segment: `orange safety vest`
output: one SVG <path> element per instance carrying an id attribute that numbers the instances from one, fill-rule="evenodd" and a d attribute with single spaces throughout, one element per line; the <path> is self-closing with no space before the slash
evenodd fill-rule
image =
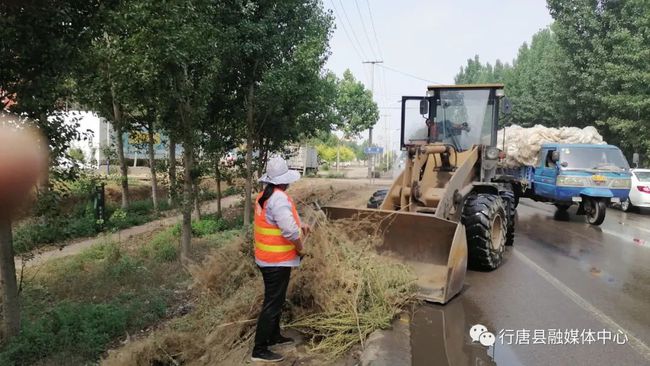
<path id="1" fill-rule="evenodd" d="M 264 202 L 264 207 L 260 207 L 259 200 L 262 196 L 263 192 L 261 192 L 256 199 L 254 223 L 255 258 L 268 263 L 277 263 L 292 260 L 297 257 L 297 252 L 293 243 L 282 235 L 281 229 L 278 226 L 270 224 L 266 219 L 266 206 L 268 201 Z M 292 212 L 298 226 L 300 227 L 301 222 L 294 203 L 292 199 L 287 194 L 287 197 L 291 205 Z M 273 193 L 279 192 L 286 195 L 284 191 L 277 189 Z"/>

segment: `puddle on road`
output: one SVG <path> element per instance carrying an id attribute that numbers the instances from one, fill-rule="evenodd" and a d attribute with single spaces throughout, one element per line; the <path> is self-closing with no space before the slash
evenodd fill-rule
<path id="1" fill-rule="evenodd" d="M 487 347 L 477 342 L 473 343 L 469 333 L 470 328 L 481 318 L 480 310 L 476 306 L 465 300 L 461 296 L 454 299 L 445 306 L 426 304 L 416 309 L 411 316 L 411 353 L 413 366 L 464 366 L 521 365 L 510 346 L 501 344 L 499 340 L 493 346 Z M 491 324 L 483 324 L 498 337 L 497 331 Z"/>

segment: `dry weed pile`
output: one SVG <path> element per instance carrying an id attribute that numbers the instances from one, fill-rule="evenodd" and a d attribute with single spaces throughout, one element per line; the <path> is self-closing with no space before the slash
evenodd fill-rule
<path id="1" fill-rule="evenodd" d="M 254 332 L 254 320 L 259 312 L 263 297 L 263 285 L 259 271 L 251 259 L 253 255 L 249 238 L 240 237 L 207 257 L 203 263 L 191 266 L 189 269 L 195 281 L 194 286 L 197 294 L 195 308 L 191 313 L 170 323 L 163 329 L 144 339 L 128 343 L 120 349 L 111 353 L 102 364 L 109 365 L 149 365 L 153 364 L 172 365 L 213 365 L 218 364 L 227 357 L 231 351 L 245 345 Z"/>
<path id="2" fill-rule="evenodd" d="M 312 351 L 326 354 L 332 357 L 340 356 L 357 343 L 364 344 L 366 339 L 374 330 L 388 328 L 395 316 L 405 304 L 413 300 L 415 293 L 414 276 L 408 267 L 376 255 L 374 249 L 379 241 L 378 236 L 366 234 L 374 231 L 368 227 L 372 223 L 347 220 L 332 222 L 323 218 L 318 218 L 316 228 L 308 240 L 307 249 L 308 256 L 294 276 L 289 298 L 293 305 L 292 311 L 295 320 L 289 324 L 309 336 L 312 344 Z"/>
<path id="3" fill-rule="evenodd" d="M 363 223 L 346 221 L 331 222 L 312 212 L 310 218 L 318 222 L 306 243 L 306 255 L 300 268 L 292 272 L 292 280 L 289 290 L 285 324 L 302 332 L 310 340 L 310 351 L 325 354 L 332 359 L 343 354 L 356 344 L 363 344 L 372 331 L 390 326 L 392 320 L 404 305 L 413 299 L 415 294 L 414 275 L 405 265 L 391 262 L 375 254 L 373 247 L 378 241 L 376 236 L 368 235 Z M 190 268 L 197 293 L 197 305 L 189 315 L 172 322 L 164 329 L 140 341 L 131 342 L 109 356 L 105 364 L 112 365 L 125 364 L 140 365 L 161 364 L 208 365 L 223 364 L 232 352 L 249 347 L 255 328 L 255 323 L 263 298 L 263 285 L 260 273 L 254 264 L 251 239 L 242 238 L 216 251 L 201 264 Z"/>

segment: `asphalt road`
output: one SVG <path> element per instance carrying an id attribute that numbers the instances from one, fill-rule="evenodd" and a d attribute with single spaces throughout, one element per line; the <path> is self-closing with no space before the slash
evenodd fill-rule
<path id="1" fill-rule="evenodd" d="M 515 244 L 506 254 L 506 260 L 500 268 L 492 272 L 468 272 L 463 292 L 445 306 L 428 305 L 415 310 L 410 323 L 412 365 L 650 365 L 650 232 L 650 214 L 624 213 L 615 209 L 608 209 L 605 221 L 599 228 L 585 224 L 583 218 L 575 215 L 575 208 L 569 209 L 569 217 L 555 217 L 555 207 L 523 199 L 519 205 Z M 496 344 L 488 348 L 472 341 L 469 334 L 470 327 L 478 322 L 496 335 Z M 596 341 L 590 343 L 590 333 Z M 563 344 L 548 344 L 553 340 Z"/>

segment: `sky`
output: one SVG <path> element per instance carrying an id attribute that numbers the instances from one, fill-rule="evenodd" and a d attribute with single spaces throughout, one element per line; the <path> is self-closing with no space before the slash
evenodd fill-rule
<path id="1" fill-rule="evenodd" d="M 529 42 L 533 34 L 549 25 L 552 21 L 544 0 L 323 0 L 325 8 L 333 10 L 336 27 L 330 42 L 331 54 L 326 67 L 341 77 L 347 68 L 370 89 L 371 85 L 372 66 L 361 61 L 381 60 L 385 63 L 374 66 L 374 98 L 380 108 L 380 118 L 373 132 L 373 140 L 384 147 L 389 141 L 392 150 L 399 149 L 400 101 L 402 95 L 425 95 L 427 85 L 435 83 L 451 84 L 461 65 L 465 65 L 468 59 L 478 54 L 482 62 L 494 63 L 496 59 L 511 63 L 523 42 Z M 367 138 L 366 132 L 360 138 Z"/>

